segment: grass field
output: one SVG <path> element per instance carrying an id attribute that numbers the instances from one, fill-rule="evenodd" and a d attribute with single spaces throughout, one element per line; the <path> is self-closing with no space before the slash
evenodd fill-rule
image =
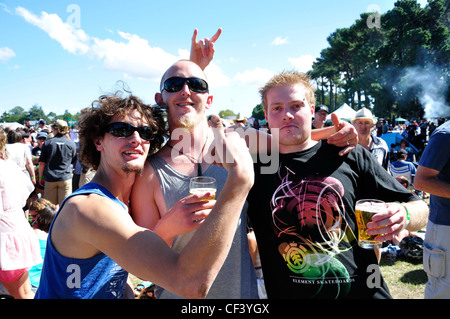
<path id="1" fill-rule="evenodd" d="M 384 278 L 394 299 L 423 299 L 425 286 L 427 279 L 426 273 L 424 272 L 422 263 L 412 263 L 400 258 L 399 260 L 393 261 L 386 258 L 382 258 L 380 264 L 381 271 Z M 142 281 L 132 275 L 131 275 L 132 282 L 136 285 Z"/>
<path id="2" fill-rule="evenodd" d="M 382 257 L 380 264 L 381 272 L 387 284 L 394 299 L 424 299 L 424 291 L 427 280 L 427 276 L 423 269 L 422 263 L 413 263 L 400 259 L 393 261 Z"/>

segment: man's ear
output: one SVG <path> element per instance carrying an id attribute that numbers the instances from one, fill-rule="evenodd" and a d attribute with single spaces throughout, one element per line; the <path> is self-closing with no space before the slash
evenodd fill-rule
<path id="1" fill-rule="evenodd" d="M 206 109 L 210 109 L 210 108 L 212 105 L 213 100 L 213 96 L 211 95 L 209 95 L 207 99 L 207 102 L 205 107 Z"/>
<path id="2" fill-rule="evenodd" d="M 98 152 L 99 150 L 99 152 L 103 150 L 102 141 L 102 140 L 100 137 L 95 139 L 94 138 L 93 142 L 97 150 Z"/>
<path id="3" fill-rule="evenodd" d="M 156 104 L 160 106 L 161 107 L 163 107 L 165 105 L 163 99 L 162 94 L 158 92 L 159 93 L 155 93 L 155 100 Z"/>

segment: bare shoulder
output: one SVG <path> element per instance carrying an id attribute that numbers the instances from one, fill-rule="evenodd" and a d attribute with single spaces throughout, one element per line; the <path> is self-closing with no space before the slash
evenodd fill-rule
<path id="1" fill-rule="evenodd" d="M 67 200 L 58 215 L 53 227 L 51 237 L 54 245 L 58 252 L 67 257 L 80 258 L 89 258 L 99 253 L 96 243 L 103 237 L 120 230 L 120 226 L 128 223 L 132 220 L 126 209 L 122 206 L 112 201 L 108 198 L 95 194 L 89 194 L 74 196 Z"/>
<path id="2" fill-rule="evenodd" d="M 136 224 L 146 228 L 153 229 L 154 226 L 161 217 L 160 213 L 165 211 L 165 205 L 161 187 L 157 174 L 150 162 L 146 160 L 143 173 L 136 178 L 132 189 L 130 203 L 131 201 L 131 214 L 133 219 Z"/>

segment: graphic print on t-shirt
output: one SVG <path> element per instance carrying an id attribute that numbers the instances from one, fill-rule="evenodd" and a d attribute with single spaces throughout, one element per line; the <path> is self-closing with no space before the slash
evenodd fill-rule
<path id="1" fill-rule="evenodd" d="M 346 295 L 350 289 L 350 285 L 353 280 L 345 267 L 337 257 L 346 251 L 351 249 L 350 243 L 355 237 L 346 220 L 345 208 L 342 198 L 344 194 L 344 189 L 342 183 L 334 177 L 321 177 L 316 175 L 301 179 L 296 179 L 295 174 L 287 168 L 285 177 L 281 176 L 281 184 L 274 192 L 271 201 L 271 207 L 274 230 L 281 242 L 277 248 L 283 258 L 289 271 L 292 282 L 310 286 L 315 294 L 339 296 Z"/>

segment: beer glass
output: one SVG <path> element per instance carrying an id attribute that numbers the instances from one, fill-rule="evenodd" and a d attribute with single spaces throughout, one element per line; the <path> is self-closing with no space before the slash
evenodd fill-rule
<path id="1" fill-rule="evenodd" d="M 198 177 L 194 177 L 190 179 L 190 183 L 189 188 L 190 194 L 193 195 L 197 193 L 202 193 L 200 194 L 208 193 L 206 192 L 212 193 L 212 196 L 202 200 L 206 201 L 209 200 L 214 200 L 217 188 L 216 181 L 213 177 L 201 176 Z M 203 218 L 194 221 L 199 221 L 205 218 Z"/>
<path id="2" fill-rule="evenodd" d="M 386 211 L 387 207 L 385 202 L 379 200 L 373 199 L 363 199 L 356 202 L 355 212 L 358 229 L 358 243 L 360 247 L 367 249 L 372 249 L 381 248 L 382 242 L 376 241 L 373 239 L 379 235 L 367 235 L 367 225 L 372 219 L 375 214 L 380 213 Z"/>
<path id="3" fill-rule="evenodd" d="M 194 177 L 190 179 L 190 181 L 189 190 L 191 195 L 198 193 L 202 193 L 202 194 L 207 192 L 214 193 L 212 197 L 205 199 L 206 200 L 211 200 L 215 199 L 215 195 L 217 189 L 216 180 L 212 177 L 202 176 L 198 176 L 200 177 Z"/>

